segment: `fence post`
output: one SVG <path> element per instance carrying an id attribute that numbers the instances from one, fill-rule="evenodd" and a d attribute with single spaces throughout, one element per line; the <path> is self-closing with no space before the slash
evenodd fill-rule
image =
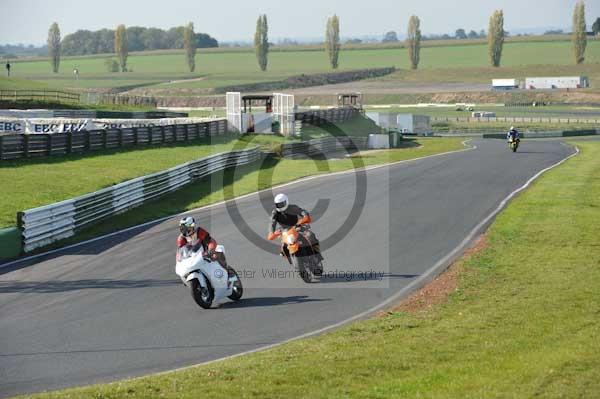
<path id="1" fill-rule="evenodd" d="M 29 157 L 29 139 L 30 135 L 28 134 L 24 134 L 23 137 L 23 145 L 24 157 L 27 158 Z"/>
<path id="2" fill-rule="evenodd" d="M 73 152 L 73 133 L 72 131 L 68 131 L 67 134 L 67 145 L 66 152 L 69 154 Z"/>
<path id="3" fill-rule="evenodd" d="M 47 156 L 51 156 L 52 154 L 52 134 L 50 133 L 45 135 L 47 138 Z"/>
<path id="4" fill-rule="evenodd" d="M 20 237 L 21 254 L 25 253 L 24 252 L 24 248 L 25 242 L 23 235 L 24 231 L 24 225 L 23 216 L 24 216 L 23 212 L 19 211 L 18 213 L 17 211 L 17 228 L 19 229 Z"/>
<path id="5" fill-rule="evenodd" d="M 138 129 L 137 127 L 133 127 L 133 144 L 137 146 L 138 144 L 139 139 L 138 134 Z"/>
<path id="6" fill-rule="evenodd" d="M 122 129 L 118 129 L 118 147 L 122 147 L 123 145 L 123 131 Z"/>
<path id="7" fill-rule="evenodd" d="M 184 127 L 184 132 L 185 142 L 188 142 L 189 140 L 189 124 L 185 124 Z"/>
<path id="8" fill-rule="evenodd" d="M 4 136 L 0 135 L 0 160 L 4 159 L 3 158 L 3 137 Z"/>
<path id="9" fill-rule="evenodd" d="M 85 151 L 89 151 L 91 148 L 91 143 L 90 132 L 86 130 L 84 134 L 85 139 L 84 146 Z"/>
<path id="10" fill-rule="evenodd" d="M 107 131 L 106 129 L 102 131 L 103 148 L 106 149 L 107 149 Z"/>
<path id="11" fill-rule="evenodd" d="M 166 139 L 165 126 L 161 126 L 160 128 L 161 132 L 162 143 L 164 144 L 166 141 Z"/>

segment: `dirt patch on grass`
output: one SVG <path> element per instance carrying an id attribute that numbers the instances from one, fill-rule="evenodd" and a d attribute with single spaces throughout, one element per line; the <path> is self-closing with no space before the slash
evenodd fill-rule
<path id="1" fill-rule="evenodd" d="M 457 289 L 459 280 L 459 275 L 464 272 L 464 262 L 469 258 L 481 252 L 487 247 L 489 242 L 486 234 L 482 234 L 475 242 L 464 254 L 460 259 L 455 262 L 444 272 L 434 280 L 395 306 L 385 311 L 380 312 L 379 317 L 390 313 L 401 312 L 415 313 L 428 310 L 435 306 L 445 302 L 450 294 Z"/>

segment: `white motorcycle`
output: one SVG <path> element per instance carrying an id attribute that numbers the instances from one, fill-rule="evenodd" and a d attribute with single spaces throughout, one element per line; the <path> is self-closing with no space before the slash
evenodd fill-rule
<path id="1" fill-rule="evenodd" d="M 205 309 L 210 308 L 214 300 L 219 300 L 226 297 L 234 301 L 240 300 L 243 294 L 243 289 L 241 281 L 235 271 L 233 271 L 233 276 L 228 276 L 227 270 L 220 265 L 218 261 L 204 257 L 201 250 L 195 252 L 185 246 L 178 249 L 177 260 L 175 271 L 185 285 L 190 287 L 192 296 L 197 304 Z M 224 247 L 218 244 L 214 252 L 224 253 Z"/>

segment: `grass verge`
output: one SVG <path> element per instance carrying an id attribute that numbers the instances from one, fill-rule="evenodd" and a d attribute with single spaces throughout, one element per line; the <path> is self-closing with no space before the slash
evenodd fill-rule
<path id="1" fill-rule="evenodd" d="M 135 147 L 101 151 L 90 153 L 34 159 L 20 159 L 12 161 L 1 161 L 0 166 L 0 186 L 9 188 L 10 195 L 0 197 L 0 228 L 14 226 L 16 222 L 16 212 L 52 203 L 88 193 L 126 180 L 166 169 L 182 163 L 207 156 L 211 154 L 229 150 L 233 141 L 233 136 L 222 136 L 209 140 L 201 140 L 191 143 L 181 143 L 174 145 L 140 149 Z"/>
<path id="2" fill-rule="evenodd" d="M 580 142 L 581 155 L 543 176 L 527 191 L 514 200 L 497 219 L 488 232 L 489 243 L 485 249 L 465 261 L 457 288 L 444 304 L 419 312 L 391 312 L 384 316 L 352 324 L 327 335 L 296 341 L 268 351 L 166 374 L 30 396 L 34 398 L 136 398 L 254 397 L 259 398 L 304 397 L 308 398 L 335 397 L 405 398 L 494 397 L 595 397 L 600 390 L 600 274 L 600 142 Z"/>

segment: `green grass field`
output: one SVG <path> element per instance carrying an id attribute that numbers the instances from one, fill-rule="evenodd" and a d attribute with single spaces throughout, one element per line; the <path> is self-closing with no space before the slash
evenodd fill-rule
<path id="1" fill-rule="evenodd" d="M 59 74 L 50 73 L 50 66 L 48 60 L 28 61 L 14 61 L 13 66 L 13 76 L 20 79 L 37 80 L 56 87 L 79 88 L 128 88 L 150 86 L 154 88 L 206 89 L 235 84 L 279 80 L 293 75 L 326 72 L 330 71 L 325 51 L 291 51 L 271 52 L 269 59 L 269 70 L 263 73 L 258 69 L 255 56 L 252 52 L 243 51 L 217 52 L 200 50 L 196 58 L 197 72 L 192 74 L 186 71 L 186 65 L 183 54 L 170 52 L 130 56 L 128 63 L 133 72 L 121 73 L 107 73 L 104 66 L 106 56 L 96 57 L 62 58 Z M 403 69 L 398 73 L 383 79 L 430 81 L 488 81 L 490 77 L 505 73 L 510 76 L 513 72 L 523 75 L 541 73 L 539 65 L 546 65 L 548 72 L 554 71 L 553 66 L 561 66 L 560 73 L 577 74 L 587 73 L 594 83 L 600 69 L 600 40 L 589 40 L 586 56 L 586 65 L 573 67 L 571 57 L 571 44 L 565 41 L 545 42 L 509 42 L 505 46 L 501 69 L 488 68 L 487 47 L 483 44 L 458 45 L 422 48 L 420 70 L 415 72 L 408 71 L 407 49 L 361 49 L 342 51 L 340 57 L 340 69 L 345 70 L 391 66 Z M 74 66 L 80 69 L 80 79 L 76 81 L 72 73 Z M 193 79 L 182 83 L 175 81 Z"/>
<path id="2" fill-rule="evenodd" d="M 10 196 L 5 195 L 0 198 L 0 228 L 16 225 L 16 212 L 79 196 L 129 179 L 163 170 L 188 161 L 204 157 L 211 154 L 229 150 L 234 142 L 231 135 L 210 141 L 199 141 L 194 144 L 144 148 L 102 151 L 94 153 L 25 160 L 3 161 L 0 165 L 0 187 L 12 187 Z M 18 185 L 13 183 L 19 181 Z"/>
<path id="3" fill-rule="evenodd" d="M 352 324 L 327 335 L 297 341 L 263 352 L 175 372 L 106 384 L 28 396 L 32 398 L 195 398 L 200 396 L 219 398 L 243 397 L 250 398 L 532 398 L 594 398 L 600 391 L 600 320 L 600 245 L 600 142 L 578 142 L 582 154 L 543 176 L 527 191 L 511 203 L 489 229 L 487 247 L 464 262 L 457 288 L 444 304 L 414 313 L 394 311 L 382 316 Z"/>
<path id="4" fill-rule="evenodd" d="M 0 90 L 37 90 L 50 89 L 49 85 L 45 83 L 33 80 L 30 80 L 14 78 L 0 77 Z"/>

